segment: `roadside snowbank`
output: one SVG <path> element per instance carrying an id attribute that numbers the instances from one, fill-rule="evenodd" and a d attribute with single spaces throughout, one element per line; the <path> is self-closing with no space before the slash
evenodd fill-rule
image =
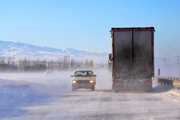
<path id="1" fill-rule="evenodd" d="M 0 119 L 8 117 L 11 117 L 21 115 L 26 113 L 26 112 L 23 108 L 28 106 L 41 105 L 51 101 L 54 99 L 55 99 L 55 97 L 49 94 L 41 93 L 34 89 L 29 85 L 24 84 L 18 85 L 20 84 L 13 84 L 13 82 L 9 80 L 0 80 L 1 84 L 2 83 L 6 83 L 7 84 L 2 85 L 2 84 L 0 86 Z M 9 86 L 7 83 L 10 83 Z"/>

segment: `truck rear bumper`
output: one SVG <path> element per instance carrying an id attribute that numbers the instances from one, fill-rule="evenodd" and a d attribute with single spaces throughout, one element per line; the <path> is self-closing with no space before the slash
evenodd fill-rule
<path id="1" fill-rule="evenodd" d="M 133 87 L 130 86 L 126 87 L 114 87 L 113 90 L 115 92 L 127 92 L 125 91 L 130 92 L 151 92 L 152 91 L 152 87 L 141 87 L 143 86 L 139 87 Z"/>
<path id="2" fill-rule="evenodd" d="M 116 92 L 121 91 L 125 91 L 140 92 L 147 92 L 152 91 L 152 80 L 148 79 L 131 79 L 127 80 L 128 79 L 124 80 L 114 80 L 113 82 L 113 86 L 112 86 L 114 91 Z"/>

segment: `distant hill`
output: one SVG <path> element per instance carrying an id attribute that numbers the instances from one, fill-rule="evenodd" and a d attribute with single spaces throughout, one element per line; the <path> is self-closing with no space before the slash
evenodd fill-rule
<path id="1" fill-rule="evenodd" d="M 0 55 L 2 56 L 6 56 L 6 57 L 10 56 L 14 56 L 16 58 L 25 58 L 25 57 L 29 59 L 38 59 L 36 58 L 45 59 L 52 59 L 63 58 L 64 56 L 68 56 L 70 59 L 73 58 L 77 60 L 81 60 L 90 59 L 88 60 L 92 59 L 94 62 L 100 64 L 98 63 L 106 64 L 108 57 L 108 53 L 102 53 L 90 52 L 78 50 L 73 49 L 69 48 L 64 49 L 60 49 L 48 47 L 42 47 L 29 44 L 24 43 L 5 41 L 1 41 L 0 39 Z"/>

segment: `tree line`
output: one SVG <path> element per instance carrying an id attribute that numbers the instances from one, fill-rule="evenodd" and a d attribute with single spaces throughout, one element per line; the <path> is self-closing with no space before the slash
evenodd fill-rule
<path id="1" fill-rule="evenodd" d="M 0 56 L 0 71 L 34 71 L 38 71 L 55 70 L 60 70 L 76 68 L 90 68 L 94 67 L 94 63 L 93 60 L 90 60 L 86 59 L 85 61 L 81 60 L 77 60 L 74 58 L 70 58 L 69 56 L 65 56 L 61 58 L 55 59 L 45 60 L 47 59 L 39 59 L 41 58 L 36 59 L 20 58 L 18 59 L 14 57 L 8 57 Z"/>

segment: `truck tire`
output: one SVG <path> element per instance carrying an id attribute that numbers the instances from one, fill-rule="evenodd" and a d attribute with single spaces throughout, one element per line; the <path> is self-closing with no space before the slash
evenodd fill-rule
<path id="1" fill-rule="evenodd" d="M 112 87 L 112 91 L 116 93 L 120 91 L 119 90 L 117 87 L 116 88 L 113 82 Z"/>
<path id="2" fill-rule="evenodd" d="M 74 87 L 72 87 L 72 91 L 76 91 L 76 88 Z"/>
<path id="3" fill-rule="evenodd" d="M 113 91 L 116 93 L 120 92 L 120 90 L 114 89 Z"/>
<path id="4" fill-rule="evenodd" d="M 95 87 L 94 85 L 91 89 L 91 91 L 95 91 Z"/>
<path id="5" fill-rule="evenodd" d="M 120 92 L 120 89 L 117 87 L 113 86 L 113 90 L 115 93 Z"/>

